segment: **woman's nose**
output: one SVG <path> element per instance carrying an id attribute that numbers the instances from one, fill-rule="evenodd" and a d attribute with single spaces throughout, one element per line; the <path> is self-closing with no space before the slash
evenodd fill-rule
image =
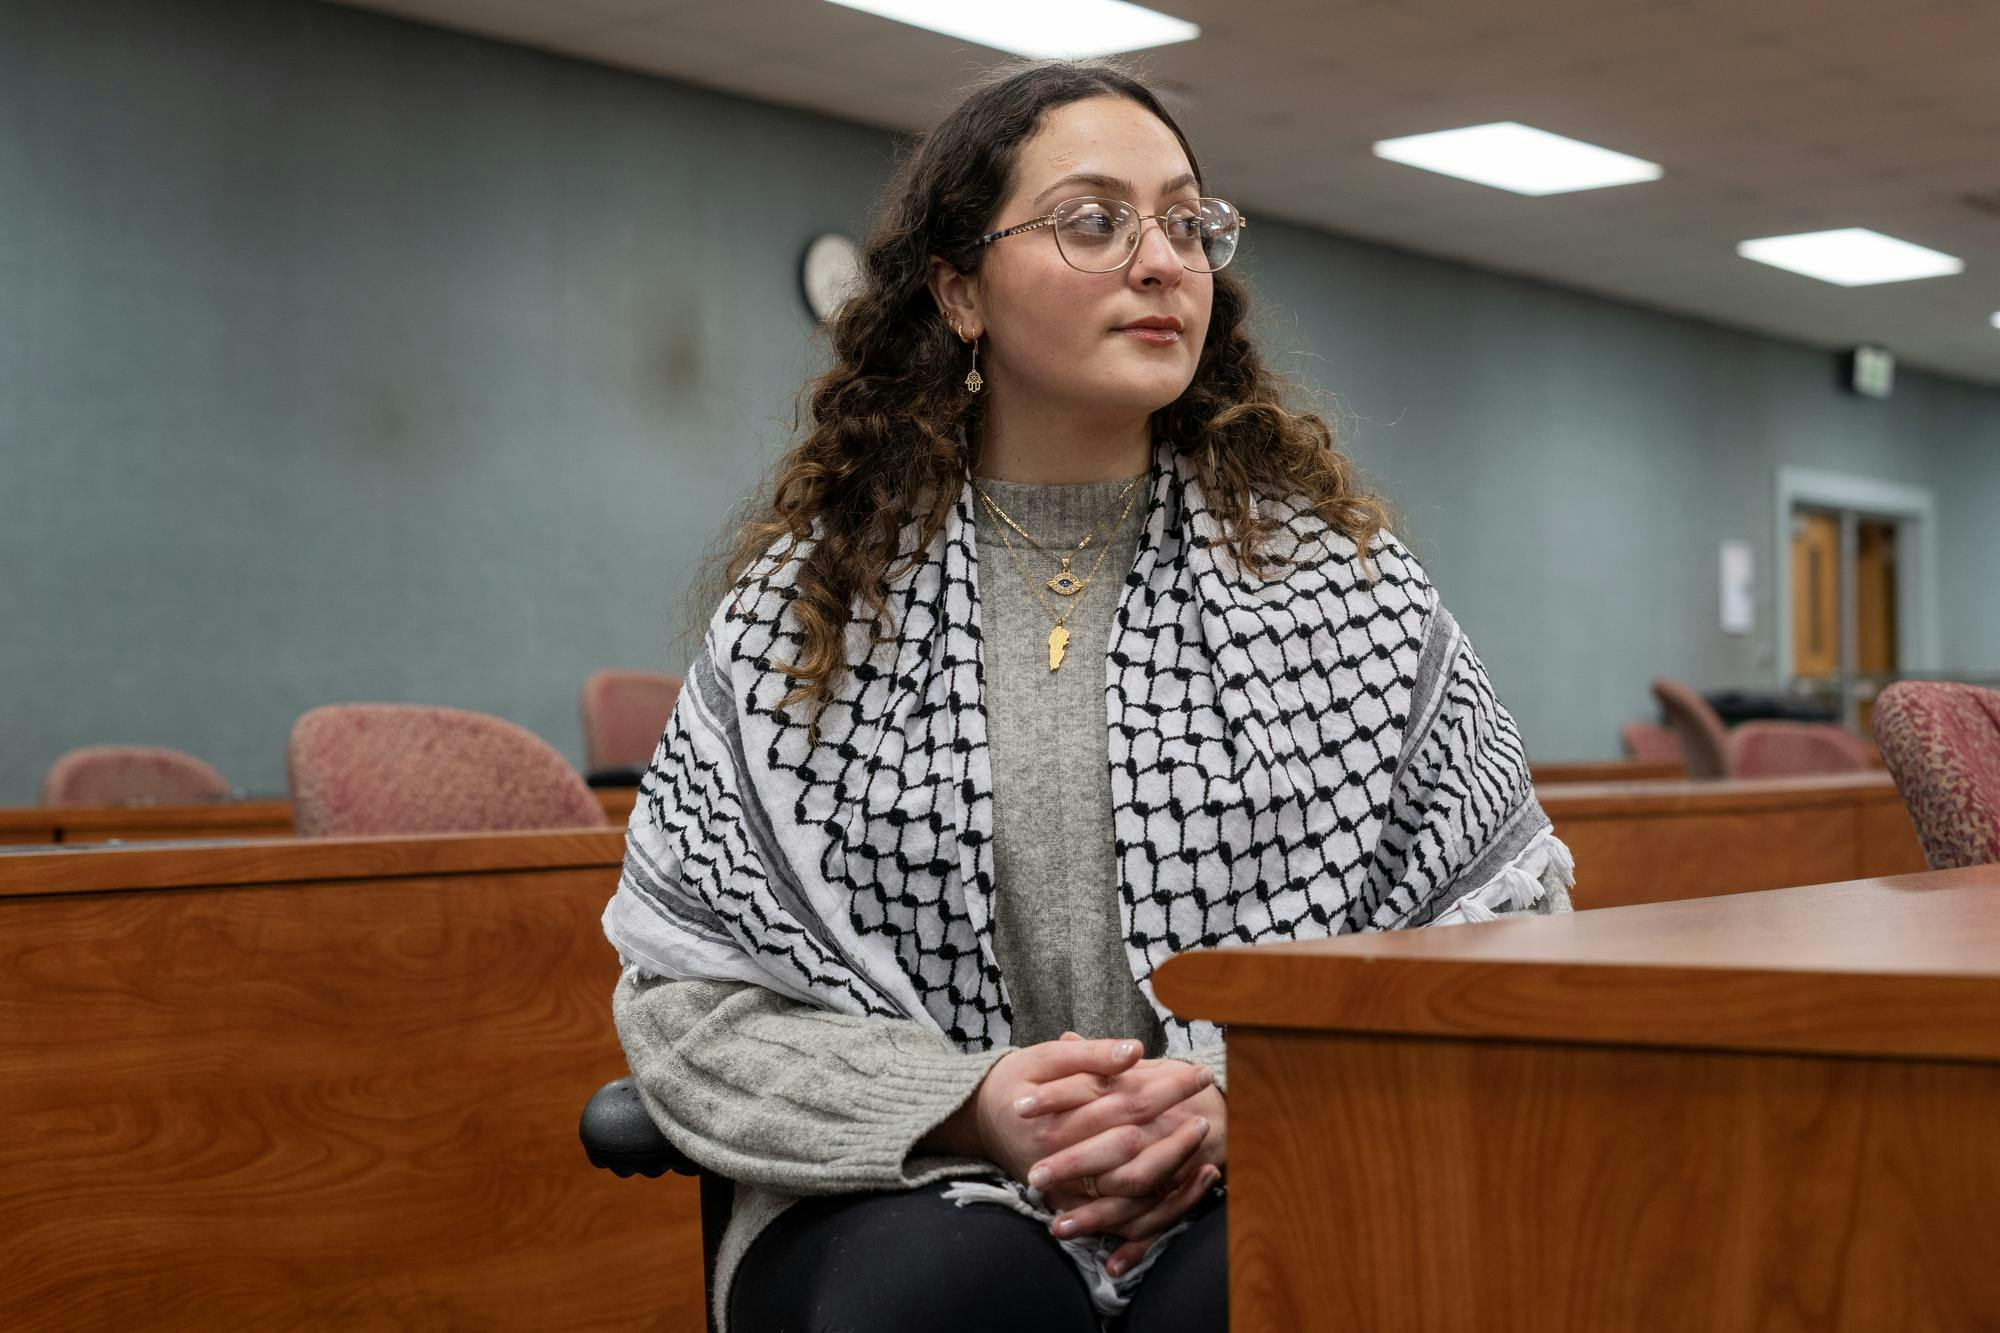
<path id="1" fill-rule="evenodd" d="M 1135 254 L 1130 266 L 1130 276 L 1136 281 L 1157 281 L 1176 284 L 1184 270 L 1178 255 L 1165 233 L 1163 223 L 1157 218 L 1141 219 Z"/>

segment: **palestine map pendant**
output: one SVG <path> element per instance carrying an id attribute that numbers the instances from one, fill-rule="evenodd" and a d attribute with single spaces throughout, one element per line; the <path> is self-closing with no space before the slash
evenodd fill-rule
<path id="1" fill-rule="evenodd" d="M 1081 591 L 1085 584 L 1071 573 L 1069 567 L 1070 557 L 1062 557 L 1062 570 L 1046 582 L 1046 587 L 1060 596 L 1067 597 L 1072 596 Z"/>
<path id="2" fill-rule="evenodd" d="M 1064 656 L 1069 638 L 1068 630 L 1058 623 L 1051 631 L 1048 638 L 1048 670 L 1054 672 L 1059 669 Z"/>

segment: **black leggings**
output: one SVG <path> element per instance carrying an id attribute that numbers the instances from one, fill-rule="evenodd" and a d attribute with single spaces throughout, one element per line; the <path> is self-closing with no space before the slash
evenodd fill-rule
<path id="1" fill-rule="evenodd" d="M 957 1205 L 942 1198 L 943 1183 L 907 1192 L 811 1197 L 789 1207 L 755 1239 L 733 1278 L 729 1307 L 729 1333 L 1033 1333 L 1094 1333 L 1100 1326 L 1080 1272 L 1041 1223 L 994 1204 Z M 1213 1192 L 1196 1207 L 1194 1224 L 1172 1240 L 1141 1281 L 1127 1310 L 1107 1326 L 1118 1333 L 1227 1333 L 1226 1202 Z"/>

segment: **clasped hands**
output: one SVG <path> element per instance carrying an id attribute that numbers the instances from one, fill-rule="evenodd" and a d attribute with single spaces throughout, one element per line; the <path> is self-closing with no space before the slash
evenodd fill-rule
<path id="1" fill-rule="evenodd" d="M 1103 1232 L 1125 1240 L 1106 1263 L 1114 1277 L 1131 1266 L 1220 1179 L 1226 1158 L 1226 1101 L 1206 1067 L 1182 1061 L 1140 1059 L 1140 1043 L 1130 1040 L 1088 1040 L 1069 1032 L 1060 1039 L 1008 1053 L 989 1070 L 971 1102 L 982 1154 L 1039 1191 L 1056 1214 L 1051 1231 L 1065 1239 Z M 1093 1176 L 1098 1198 L 1089 1197 L 1083 1180 Z"/>

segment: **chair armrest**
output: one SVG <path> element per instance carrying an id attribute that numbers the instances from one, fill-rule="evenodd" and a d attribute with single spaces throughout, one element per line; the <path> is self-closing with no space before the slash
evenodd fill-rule
<path id="1" fill-rule="evenodd" d="M 636 1173 L 653 1179 L 670 1170 L 681 1175 L 698 1176 L 702 1169 L 667 1140 L 647 1113 L 629 1075 L 607 1083 L 592 1095 L 581 1116 L 579 1135 L 591 1164 L 610 1170 L 622 1178 Z"/>

